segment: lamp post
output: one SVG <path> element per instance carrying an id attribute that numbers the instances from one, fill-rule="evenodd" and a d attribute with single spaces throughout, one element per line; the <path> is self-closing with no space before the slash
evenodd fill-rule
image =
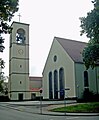
<path id="1" fill-rule="evenodd" d="M 65 117 L 66 115 L 66 103 L 65 94 L 66 96 L 65 91 L 70 90 L 70 88 L 65 88 L 64 90 L 63 88 L 64 94 L 64 103 L 65 113 Z"/>
<path id="2" fill-rule="evenodd" d="M 42 114 L 42 89 L 40 89 L 40 114 Z"/>
<path id="3" fill-rule="evenodd" d="M 65 92 L 66 90 L 70 90 L 70 88 L 66 88 L 58 91 L 59 92 L 62 94 L 64 94 L 64 108 L 66 108 L 66 105 L 65 94 L 66 96 Z M 65 117 L 66 115 L 66 109 L 65 111 Z"/>

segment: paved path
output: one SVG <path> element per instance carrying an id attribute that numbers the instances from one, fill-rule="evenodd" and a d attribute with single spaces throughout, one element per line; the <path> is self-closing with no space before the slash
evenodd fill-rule
<path id="1" fill-rule="evenodd" d="M 66 103 L 66 106 L 69 105 L 79 104 L 75 102 L 77 101 L 64 101 L 66 102 L 62 101 L 23 101 L 21 102 L 0 102 L 1 105 L 12 108 L 13 109 L 15 109 L 21 111 L 33 113 L 38 114 L 48 115 L 59 116 L 65 116 L 63 115 L 72 116 L 92 116 L 96 115 L 94 116 L 98 115 L 99 117 L 99 113 L 64 113 L 56 112 L 52 112 L 49 110 L 55 108 L 59 107 L 63 107 L 65 104 L 63 103 Z"/>

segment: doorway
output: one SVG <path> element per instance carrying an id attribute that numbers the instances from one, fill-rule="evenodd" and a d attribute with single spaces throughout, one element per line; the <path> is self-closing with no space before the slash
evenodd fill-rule
<path id="1" fill-rule="evenodd" d="M 23 93 L 19 93 L 18 96 L 19 101 L 23 101 Z"/>

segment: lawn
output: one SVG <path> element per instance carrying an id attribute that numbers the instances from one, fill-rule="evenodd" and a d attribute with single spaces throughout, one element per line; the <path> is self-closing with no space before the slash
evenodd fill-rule
<path id="1" fill-rule="evenodd" d="M 72 112 L 70 113 L 75 112 L 79 112 L 83 113 L 81 112 L 88 113 L 94 113 L 92 112 L 97 113 L 99 113 L 99 102 L 93 102 L 91 103 L 86 103 L 74 105 L 64 107 L 52 109 L 51 111 L 56 112 Z"/>

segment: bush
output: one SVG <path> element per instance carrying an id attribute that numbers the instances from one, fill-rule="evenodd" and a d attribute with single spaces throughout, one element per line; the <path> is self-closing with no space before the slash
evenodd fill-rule
<path id="1" fill-rule="evenodd" d="M 9 97 L 7 96 L 2 96 L 4 95 L 0 96 L 0 102 L 8 102 L 9 101 Z"/>
<path id="2" fill-rule="evenodd" d="M 89 91 L 89 89 L 85 89 L 83 93 L 83 99 L 86 103 L 87 102 L 93 101 L 93 97 L 94 95 L 92 91 Z"/>
<path id="3" fill-rule="evenodd" d="M 94 94 L 94 100 L 98 102 L 99 102 L 99 94 Z"/>

